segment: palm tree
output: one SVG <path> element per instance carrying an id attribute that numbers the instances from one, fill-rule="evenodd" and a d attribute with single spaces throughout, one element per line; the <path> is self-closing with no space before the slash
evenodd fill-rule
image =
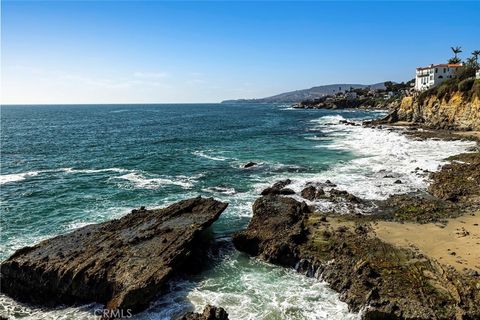
<path id="1" fill-rule="evenodd" d="M 476 63 L 478 63 L 478 59 L 480 55 L 480 50 L 476 50 L 472 52 L 472 56 L 474 59 Z"/>
<path id="2" fill-rule="evenodd" d="M 457 55 L 462 52 L 461 47 L 459 46 L 455 46 L 457 47 L 451 47 L 451 49 L 453 52 L 455 56 L 455 60 L 459 59 L 458 58 Z"/>

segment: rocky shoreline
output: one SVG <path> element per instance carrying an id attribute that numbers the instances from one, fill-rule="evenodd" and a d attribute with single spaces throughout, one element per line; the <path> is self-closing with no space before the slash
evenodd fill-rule
<path id="1" fill-rule="evenodd" d="M 253 205 L 253 216 L 248 228 L 233 235 L 232 240 L 237 249 L 255 257 L 327 282 L 353 312 L 361 312 L 364 319 L 480 319 L 480 311 L 480 233 L 480 151 L 477 145 L 471 152 L 455 156 L 437 172 L 429 173 L 431 182 L 427 190 L 411 194 L 398 194 L 381 201 L 365 200 L 338 188 L 333 181 L 307 184 L 300 193 L 290 189 L 291 179 L 282 180 L 263 190 Z M 52 307 L 61 304 L 73 305 L 90 302 L 105 304 L 106 310 L 127 310 L 134 313 L 147 308 L 150 301 L 165 291 L 165 285 L 175 274 L 198 271 L 208 242 L 204 232 L 226 208 L 226 203 L 199 197 L 178 202 L 164 209 L 148 210 L 141 208 L 120 219 L 84 227 L 73 232 L 44 241 L 35 246 L 20 249 L 1 265 L 1 291 L 20 301 Z M 467 136 L 446 131 L 425 130 L 417 125 L 404 132 L 416 139 L 433 138 L 479 140 L 475 133 Z M 221 308 L 207 306 L 201 314 L 188 312 L 181 320 L 227 320 L 229 315 Z M 334 210 L 322 211 L 306 203 L 324 198 L 347 209 L 349 213 L 341 214 Z M 432 240 L 443 244 L 441 252 L 431 244 Z M 299 196 L 307 201 L 298 201 Z"/>
<path id="2" fill-rule="evenodd" d="M 362 319 L 480 319 L 480 256 L 478 249 L 480 242 L 480 230 L 473 229 L 472 234 L 463 227 L 462 217 L 472 217 L 473 223 L 467 227 L 478 228 L 480 217 L 480 151 L 451 157 L 451 162 L 429 176 L 432 181 L 426 193 L 395 195 L 386 200 L 375 203 L 376 209 L 374 215 L 362 215 L 352 209 L 350 214 L 337 214 L 333 212 L 320 212 L 303 202 L 283 196 L 281 190 L 288 189 L 288 181 L 282 181 L 267 189 L 253 206 L 254 215 L 247 229 L 234 235 L 233 241 L 237 249 L 274 264 L 293 268 L 307 275 L 326 281 L 355 312 L 362 311 Z M 307 200 L 329 197 L 332 201 L 343 201 L 355 208 L 366 201 L 333 187 L 329 180 L 322 187 L 307 186 L 300 195 Z M 417 240 L 407 239 L 399 230 L 405 224 L 421 233 L 425 226 L 439 234 L 439 240 L 454 232 L 445 227 L 456 222 L 462 226 L 454 230 L 460 236 L 446 242 L 443 255 L 429 251 L 429 234 L 419 235 Z M 462 251 L 475 256 L 461 261 L 448 247 L 457 245 L 456 238 L 468 237 L 469 249 Z M 454 257 L 455 261 L 440 260 L 446 255 Z M 396 238 L 382 230 L 387 229 L 386 223 Z M 400 245 L 397 238 L 403 240 L 408 245 Z"/>

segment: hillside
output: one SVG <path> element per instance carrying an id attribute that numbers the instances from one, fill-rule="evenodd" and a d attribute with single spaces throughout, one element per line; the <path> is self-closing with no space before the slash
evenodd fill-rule
<path id="1" fill-rule="evenodd" d="M 329 95 L 333 95 L 340 92 L 344 92 L 350 90 L 350 88 L 354 88 L 354 89 L 370 87 L 373 89 L 385 89 L 384 82 L 373 84 L 372 85 L 354 84 L 333 84 L 313 87 L 309 89 L 298 90 L 279 94 L 274 96 L 256 99 L 247 99 L 227 100 L 221 102 L 223 103 L 295 103 L 306 100 L 311 100 Z"/>

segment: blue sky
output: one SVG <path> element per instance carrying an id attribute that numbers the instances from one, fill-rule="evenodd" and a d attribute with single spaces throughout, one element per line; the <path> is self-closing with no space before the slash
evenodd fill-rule
<path id="1" fill-rule="evenodd" d="M 444 62 L 451 56 L 450 46 L 462 45 L 464 59 L 472 51 L 480 48 L 480 2 L 441 1 L 369 2 L 277 2 L 273 1 L 253 2 L 212 1 L 208 2 L 116 1 L 20 1 L 2 1 L 1 37 L 1 73 L 2 103 L 113 103 L 216 102 L 224 99 L 263 97 L 287 91 L 334 83 L 374 83 L 388 80 L 403 81 L 413 78 L 415 66 Z"/>

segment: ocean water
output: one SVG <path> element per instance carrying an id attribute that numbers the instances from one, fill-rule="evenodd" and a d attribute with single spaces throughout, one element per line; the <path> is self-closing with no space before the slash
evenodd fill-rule
<path id="1" fill-rule="evenodd" d="M 444 158 L 464 151 L 473 144 L 469 142 L 415 141 L 397 132 L 342 124 L 340 120 L 360 121 L 381 116 L 383 112 L 311 110 L 297 110 L 277 105 L 249 105 L 192 104 L 188 105 L 99 105 L 77 106 L 1 106 L 1 173 L 0 177 L 1 219 L 0 259 L 5 259 L 17 249 L 89 224 L 117 218 L 142 205 L 148 208 L 160 207 L 179 200 L 199 195 L 216 198 L 228 202 L 229 206 L 212 228 L 215 241 L 206 270 L 199 275 L 176 279 L 171 285 L 170 292 L 152 304 L 151 308 L 134 317 L 138 319 L 172 319 L 189 310 L 200 311 L 208 303 L 224 307 L 233 319 L 357 319 L 358 315 L 349 312 L 347 307 L 325 283 L 305 277 L 293 271 L 269 265 L 238 252 L 231 246 L 230 235 L 246 226 L 252 214 L 251 205 L 263 188 L 280 179 L 289 178 L 293 180 L 292 188 L 298 192 L 309 182 L 322 182 L 328 179 L 349 192 L 368 199 L 384 199 L 390 194 L 425 189 L 427 182 L 422 170 L 434 171 L 444 163 Z M 0 315 L 18 319 L 93 319 L 94 305 L 47 310 L 19 304 L 0 293 Z M 244 170 L 243 165 L 251 160 L 259 164 Z M 311 203 L 321 208 L 329 207 L 329 202 Z M 398 178 L 403 184 L 394 184 Z"/>

